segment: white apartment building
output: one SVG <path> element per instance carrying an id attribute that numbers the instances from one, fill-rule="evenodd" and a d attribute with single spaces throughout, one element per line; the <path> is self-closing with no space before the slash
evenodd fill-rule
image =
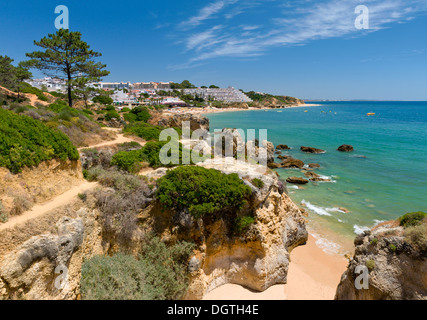
<path id="1" fill-rule="evenodd" d="M 227 88 L 204 88 L 188 89 L 184 89 L 184 94 L 190 94 L 194 96 L 196 95 L 206 100 L 212 99 L 223 102 L 236 103 L 248 103 L 253 101 L 242 92 L 232 87 Z"/>

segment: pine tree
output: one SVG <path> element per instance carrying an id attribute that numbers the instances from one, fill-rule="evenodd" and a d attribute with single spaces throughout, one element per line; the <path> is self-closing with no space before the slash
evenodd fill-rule
<path id="1" fill-rule="evenodd" d="M 42 71 L 48 76 L 57 77 L 66 80 L 69 104 L 72 107 L 73 101 L 72 93 L 75 86 L 80 86 L 82 77 L 90 81 L 98 81 L 109 74 L 109 71 L 104 70 L 107 66 L 99 62 L 93 60 L 103 55 L 102 54 L 91 50 L 89 45 L 81 39 L 81 32 L 72 32 L 67 29 L 60 29 L 54 34 L 50 34 L 39 41 L 34 41 L 35 45 L 46 50 L 43 51 L 36 51 L 31 53 L 27 53 L 27 57 L 31 59 L 29 62 L 33 67 Z"/>

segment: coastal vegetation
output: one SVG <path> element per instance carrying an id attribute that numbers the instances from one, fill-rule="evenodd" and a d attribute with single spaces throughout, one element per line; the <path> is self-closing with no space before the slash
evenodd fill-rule
<path id="1" fill-rule="evenodd" d="M 427 213 L 421 212 L 414 212 L 412 213 L 408 213 L 403 216 L 399 218 L 400 225 L 403 227 L 413 227 L 417 226 L 421 224 L 423 220 L 427 218 Z"/>
<path id="2" fill-rule="evenodd" d="M 124 127 L 123 132 L 138 136 L 138 137 L 142 138 L 147 141 L 153 141 L 157 140 L 158 142 L 160 134 L 164 128 L 158 126 L 154 126 L 144 122 L 132 122 L 132 123 Z"/>
<path id="3" fill-rule="evenodd" d="M 427 213 L 423 212 L 416 212 L 412 213 L 409 213 L 399 218 L 400 224 L 402 226 L 405 228 L 404 235 L 407 241 L 415 248 L 421 251 L 425 256 L 427 253 Z"/>
<path id="4" fill-rule="evenodd" d="M 30 117 L 26 116 L 18 115 L 10 111 L 0 109 L 0 166 L 10 169 L 12 173 L 17 173 L 21 171 L 23 167 L 27 166 L 29 167 L 36 166 L 43 161 L 54 159 L 67 160 L 79 160 L 79 154 L 67 136 L 58 130 L 52 128 Z"/>
<path id="5" fill-rule="evenodd" d="M 145 240 L 138 258 L 123 253 L 119 253 L 110 257 L 97 256 L 85 262 L 82 268 L 81 291 L 83 300 L 173 300 L 180 299 L 188 287 L 188 281 L 187 262 L 194 246 L 186 242 L 180 242 L 171 246 L 164 244 L 158 237 Z"/>
<path id="6" fill-rule="evenodd" d="M 165 206 L 178 212 L 187 210 L 195 218 L 200 218 L 206 215 L 218 218 L 229 213 L 234 213 L 242 209 L 248 198 L 251 193 L 251 189 L 243 183 L 237 174 L 226 175 L 217 170 L 198 167 L 182 167 L 169 171 L 165 177 L 161 178 L 158 182 L 158 189 L 157 196 L 160 202 Z"/>
<path id="7" fill-rule="evenodd" d="M 128 172 L 135 173 L 139 172 L 143 167 L 145 163 L 153 168 L 178 166 L 183 163 L 190 163 L 189 152 L 183 152 L 185 148 L 182 144 L 176 141 L 172 142 L 174 150 L 179 151 L 176 153 L 177 158 L 172 160 L 170 164 L 162 164 L 160 157 L 160 150 L 169 142 L 154 141 L 150 141 L 145 146 L 138 150 L 126 151 L 122 151 L 115 154 L 112 159 L 111 165 L 116 166 L 120 169 Z M 176 154 L 174 152 L 172 157 Z"/>
<path id="8" fill-rule="evenodd" d="M 248 91 L 250 92 L 244 92 L 246 95 L 256 103 L 278 104 L 288 105 L 291 104 L 296 104 L 301 103 L 299 99 L 293 97 L 285 96 L 274 95 L 266 93 L 259 93 L 252 91 Z"/>

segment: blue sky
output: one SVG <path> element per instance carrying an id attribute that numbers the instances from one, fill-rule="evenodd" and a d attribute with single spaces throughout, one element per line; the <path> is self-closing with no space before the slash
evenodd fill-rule
<path id="1" fill-rule="evenodd" d="M 107 64 L 111 74 L 106 81 L 180 81 L 187 79 L 198 85 L 233 86 L 246 91 L 253 90 L 293 96 L 301 98 L 346 99 L 427 100 L 427 0 L 324 0 L 320 1 L 308 0 L 289 1 L 279 0 L 215 0 L 203 1 L 187 0 L 125 1 L 55 1 L 1 0 L 0 8 L 0 55 L 8 55 L 18 61 L 25 60 L 25 53 L 35 49 L 32 41 L 54 32 L 55 9 L 56 5 L 66 5 L 70 12 L 70 30 L 81 32 L 93 49 L 104 53 L 101 61 Z M 362 30 L 355 28 L 355 7 L 365 5 L 369 10 L 369 30 Z"/>

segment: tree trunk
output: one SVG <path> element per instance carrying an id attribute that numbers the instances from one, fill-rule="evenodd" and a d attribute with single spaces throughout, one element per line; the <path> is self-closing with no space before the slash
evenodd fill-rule
<path id="1" fill-rule="evenodd" d="M 70 67 L 67 67 L 68 86 L 68 98 L 69 106 L 72 107 L 72 91 L 71 78 L 71 74 Z"/>
<path id="2" fill-rule="evenodd" d="M 69 83 L 68 86 L 68 98 L 69 106 L 72 107 L 72 94 L 71 83 Z"/>

